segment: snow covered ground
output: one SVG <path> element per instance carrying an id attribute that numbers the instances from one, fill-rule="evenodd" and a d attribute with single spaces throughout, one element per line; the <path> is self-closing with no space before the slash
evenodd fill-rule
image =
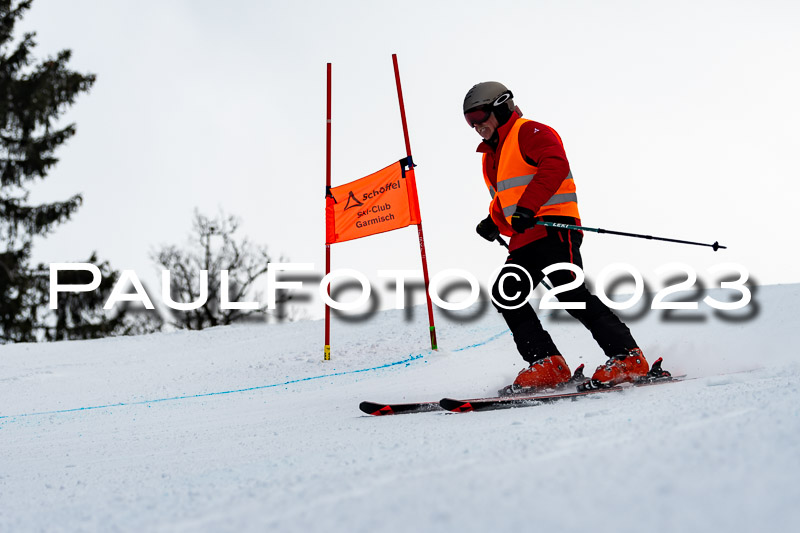
<path id="1" fill-rule="evenodd" d="M 129 338 L 0 347 L 0 531 L 516 531 L 791 531 L 800 520 L 800 377 L 798 320 L 800 285 L 759 287 L 746 313 L 715 314 L 711 309 L 675 312 L 666 320 L 661 312 L 645 312 L 627 322 L 650 360 L 663 355 L 666 368 L 696 380 L 522 409 L 466 414 L 432 413 L 370 418 L 357 410 L 360 400 L 394 401 L 487 395 L 511 381 L 522 365 L 499 315 L 488 309 L 471 321 L 437 320 L 441 351 L 429 352 L 424 308 L 415 308 L 409 321 L 401 311 L 384 312 L 360 323 L 333 323 L 333 361 L 322 362 L 322 322 L 305 322 L 271 326 L 243 326 Z M 604 359 L 586 331 L 574 321 L 544 320 L 571 366 L 600 364 Z"/>

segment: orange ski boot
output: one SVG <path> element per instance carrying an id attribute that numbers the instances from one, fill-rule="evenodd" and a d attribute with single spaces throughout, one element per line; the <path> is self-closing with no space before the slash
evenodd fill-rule
<path id="1" fill-rule="evenodd" d="M 612 357 L 603 365 L 598 366 L 591 379 L 591 385 L 587 388 L 605 388 L 614 386 L 623 383 L 636 381 L 647 376 L 649 369 L 649 365 L 642 352 L 639 348 L 634 348 L 626 354 Z M 584 387 L 590 384 L 586 383 Z"/>
<path id="2" fill-rule="evenodd" d="M 498 392 L 501 395 L 518 394 L 556 388 L 569 382 L 572 376 L 570 371 L 565 361 L 561 355 L 553 355 L 536 361 L 527 368 L 522 370 L 518 375 L 513 384 L 506 387 Z"/>

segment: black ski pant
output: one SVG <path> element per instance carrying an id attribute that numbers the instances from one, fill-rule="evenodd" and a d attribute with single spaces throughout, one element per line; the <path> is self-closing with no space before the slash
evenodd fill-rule
<path id="1" fill-rule="evenodd" d="M 563 262 L 575 264 L 582 269 L 583 265 L 579 249 L 584 235 L 579 231 L 547 227 L 547 236 L 526 245 L 511 252 L 500 275 L 492 288 L 493 304 L 503 316 L 513 336 L 516 345 L 523 358 L 530 363 L 552 355 L 561 354 L 549 334 L 543 327 L 531 305 L 527 303 L 515 309 L 504 309 L 496 303 L 502 302 L 507 306 L 520 303 L 539 283 L 544 277 L 542 270 L 550 265 Z M 638 346 L 627 326 L 606 306 L 586 288 L 585 283 L 577 287 L 556 296 L 560 302 L 585 302 L 585 309 L 567 309 L 568 313 L 584 325 L 607 356 L 621 355 Z M 558 270 L 548 275 L 548 279 L 557 287 L 575 280 L 574 273 L 568 270 Z M 505 272 L 514 272 L 515 267 L 508 268 L 512 264 L 522 268 L 530 274 L 533 285 L 530 289 L 527 277 L 517 270 L 523 281 L 516 281 L 510 276 L 505 277 L 501 293 L 499 285 Z M 523 295 L 513 301 L 508 298 L 518 294 Z"/>

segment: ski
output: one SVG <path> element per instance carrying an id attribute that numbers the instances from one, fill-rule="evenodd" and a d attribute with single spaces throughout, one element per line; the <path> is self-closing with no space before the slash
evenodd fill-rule
<path id="1" fill-rule="evenodd" d="M 636 382 L 609 387 L 602 387 L 588 382 L 574 392 L 551 394 L 525 394 L 503 395 L 491 398 L 486 398 L 467 400 L 462 400 L 450 398 L 443 398 L 439 403 L 442 408 L 448 411 L 459 413 L 474 411 L 481 411 L 532 406 L 569 399 L 576 399 L 586 396 L 600 393 L 619 392 L 633 388 L 680 381 L 686 376 L 673 376 L 668 372 L 661 369 L 662 358 L 659 358 L 653 365 L 648 375 Z"/>
<path id="2" fill-rule="evenodd" d="M 611 387 L 587 391 L 545 395 L 519 395 L 467 400 L 461 400 L 450 398 L 442 398 L 439 403 L 442 409 L 452 412 L 459 413 L 475 411 L 483 411 L 536 405 L 568 399 L 573 399 L 592 394 L 608 392 L 619 392 L 626 389 L 622 387 Z"/>
<path id="3" fill-rule="evenodd" d="M 377 416 L 425 412 L 434 411 L 439 411 L 443 408 L 441 408 L 438 401 L 416 402 L 408 403 L 386 404 L 372 402 L 366 401 L 362 401 L 359 406 L 361 411 L 369 415 Z"/>
<path id="4" fill-rule="evenodd" d="M 567 399 L 574 399 L 596 393 L 619 392 L 634 387 L 681 380 L 684 376 L 673 376 L 661 368 L 662 358 L 653 363 L 649 373 L 638 382 L 628 383 L 613 387 L 604 387 L 585 378 L 583 374 L 584 365 L 580 365 L 573 374 L 572 378 L 559 389 L 545 394 L 540 391 L 526 391 L 510 386 L 498 391 L 499 396 L 461 400 L 450 398 L 444 398 L 438 401 L 431 401 L 389 404 L 364 401 L 359 405 L 360 410 L 368 415 L 379 416 L 440 411 L 461 412 L 491 410 L 542 404 Z M 570 392 L 558 392 L 566 390 Z"/>

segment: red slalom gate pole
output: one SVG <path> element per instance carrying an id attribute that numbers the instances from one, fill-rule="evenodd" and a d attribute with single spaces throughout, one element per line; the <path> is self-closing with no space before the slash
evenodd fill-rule
<path id="1" fill-rule="evenodd" d="M 331 194 L 330 190 L 331 186 L 331 109 L 332 63 L 327 63 L 327 109 L 326 132 L 326 218 L 327 216 L 327 207 Z M 325 307 L 325 330 L 324 361 L 330 360 L 330 307 L 326 302 Z M 331 247 L 326 238 L 326 275 L 330 274 L 331 262 Z M 330 283 L 327 289 L 329 297 L 330 295 Z"/>
<path id="2" fill-rule="evenodd" d="M 429 322 L 431 346 L 434 351 L 438 349 L 436 337 L 432 303 L 429 292 L 429 277 L 422 224 L 420 214 L 420 220 L 418 225 L 417 223 L 420 247 L 428 314 L 429 318 Z M 411 150 L 403 98 L 397 58 L 397 54 L 392 54 L 393 63 L 396 82 L 401 119 L 403 129 L 407 155 L 412 166 L 413 164 L 413 159 Z"/>

